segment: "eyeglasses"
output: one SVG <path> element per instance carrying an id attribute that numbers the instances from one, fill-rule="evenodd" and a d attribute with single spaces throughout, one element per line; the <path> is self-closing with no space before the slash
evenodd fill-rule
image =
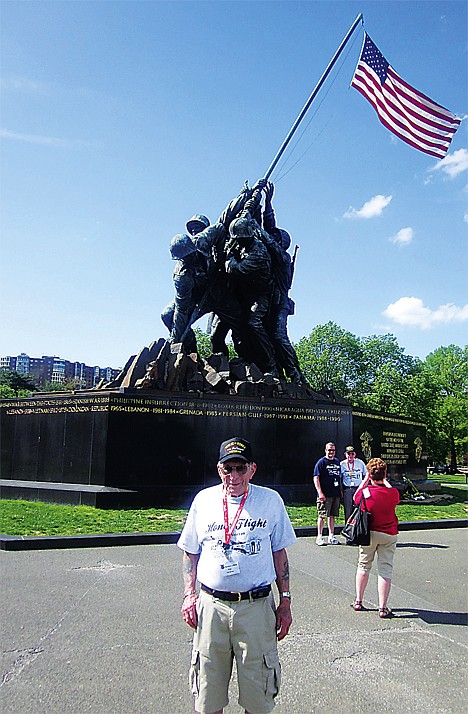
<path id="1" fill-rule="evenodd" d="M 221 470 L 227 475 L 231 474 L 233 470 L 240 474 L 245 474 L 247 470 L 248 466 L 248 464 L 244 463 L 246 464 L 234 465 L 226 465 L 222 464 L 221 466 Z"/>

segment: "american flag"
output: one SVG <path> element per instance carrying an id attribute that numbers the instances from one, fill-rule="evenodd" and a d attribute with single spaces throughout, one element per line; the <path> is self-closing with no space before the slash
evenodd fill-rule
<path id="1" fill-rule="evenodd" d="M 364 43 L 359 61 L 351 83 L 373 106 L 381 123 L 401 139 L 417 149 L 431 155 L 442 158 L 446 155 L 451 141 L 460 123 L 461 119 L 414 88 L 402 79 L 390 65 L 366 33 L 364 33 Z"/>

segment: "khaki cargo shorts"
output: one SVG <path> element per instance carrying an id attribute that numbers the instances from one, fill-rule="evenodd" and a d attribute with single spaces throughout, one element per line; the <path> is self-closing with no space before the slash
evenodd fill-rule
<path id="1" fill-rule="evenodd" d="M 334 497 L 326 497 L 326 500 L 324 501 L 317 499 L 317 508 L 318 516 L 322 518 L 327 518 L 331 516 L 336 517 L 339 515 L 340 501 L 340 496 Z"/>
<path id="2" fill-rule="evenodd" d="M 236 603 L 221 601 L 201 590 L 197 606 L 198 616 L 198 626 L 194 636 L 189 681 L 195 700 L 195 709 L 200 712 L 213 712 L 224 708 L 228 703 L 228 689 L 232 671 L 233 658 L 236 658 L 239 695 L 238 702 L 241 707 L 256 714 L 267 714 L 273 710 L 280 686 L 281 672 L 277 649 L 275 605 L 273 595 L 251 602 L 247 600 Z"/>
<path id="3" fill-rule="evenodd" d="M 375 556 L 377 553 L 377 565 L 378 573 L 382 578 L 391 579 L 393 570 L 393 559 L 396 548 L 398 536 L 371 530 L 370 546 L 359 546 L 359 552 L 358 567 L 361 571 L 370 573 Z"/>

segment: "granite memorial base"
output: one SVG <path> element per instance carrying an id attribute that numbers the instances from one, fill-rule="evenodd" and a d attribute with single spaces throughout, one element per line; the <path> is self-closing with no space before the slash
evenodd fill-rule
<path id="1" fill-rule="evenodd" d="M 367 459 L 369 454 L 387 456 L 395 474 L 425 475 L 425 427 L 415 422 L 362 412 L 354 414 L 350 405 L 323 400 L 179 394 L 139 390 L 122 390 L 41 395 L 23 399 L 0 400 L 1 435 L 1 466 L 0 497 L 73 504 L 84 504 L 103 508 L 188 507 L 196 491 L 219 482 L 216 467 L 219 444 L 230 436 L 241 435 L 251 441 L 258 468 L 254 482 L 276 489 L 288 503 L 314 503 L 315 497 L 312 482 L 313 465 L 323 454 L 326 441 L 335 441 L 340 459 L 346 445 L 354 442 L 359 457 Z"/>

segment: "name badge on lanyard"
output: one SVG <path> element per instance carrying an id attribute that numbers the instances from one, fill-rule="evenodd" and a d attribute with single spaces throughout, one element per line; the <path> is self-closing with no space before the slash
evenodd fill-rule
<path id="1" fill-rule="evenodd" d="M 248 496 L 249 488 L 247 488 L 238 507 L 231 525 L 229 525 L 229 516 L 227 498 L 224 492 L 223 497 L 224 533 L 224 540 L 223 547 L 227 562 L 224 562 L 221 566 L 224 575 L 232 575 L 240 573 L 240 567 L 238 562 L 231 561 L 229 553 L 231 538 L 241 514 Z"/>

